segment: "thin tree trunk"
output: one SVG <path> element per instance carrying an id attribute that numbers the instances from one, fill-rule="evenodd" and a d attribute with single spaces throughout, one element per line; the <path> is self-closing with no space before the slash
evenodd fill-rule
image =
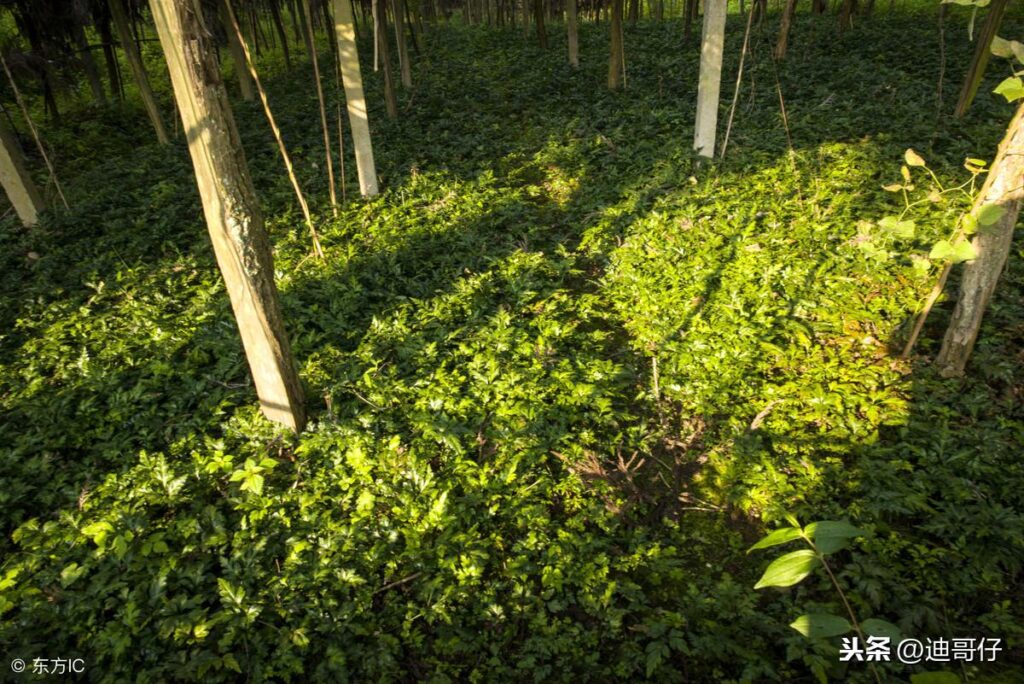
<path id="1" fill-rule="evenodd" d="M 578 23 L 577 0 L 567 0 L 566 14 L 567 18 L 567 27 L 568 57 L 570 65 L 574 68 L 579 68 Z"/>
<path id="2" fill-rule="evenodd" d="M 774 51 L 775 60 L 784 60 L 787 52 L 789 36 L 793 20 L 796 12 L 797 0 L 786 0 L 786 4 L 781 21 L 778 37 Z"/>
<path id="3" fill-rule="evenodd" d="M 607 83 L 609 90 L 615 91 L 622 87 L 622 77 L 624 65 L 623 28 L 623 0 L 611 0 L 610 41 L 610 52 Z"/>
<path id="4" fill-rule="evenodd" d="M 251 75 L 247 68 L 243 49 L 241 45 L 238 33 L 232 28 L 226 5 L 227 0 L 219 0 L 218 7 L 222 23 L 226 30 L 228 44 L 234 67 L 235 75 L 238 81 L 241 97 L 246 101 L 252 101 L 256 98 Z"/>
<path id="5" fill-rule="evenodd" d="M 689 42 L 692 35 L 692 25 L 697 16 L 698 0 L 686 0 L 685 7 L 684 41 Z"/>
<path id="6" fill-rule="evenodd" d="M 303 392 L 284 327 L 274 277 L 273 255 L 229 102 L 203 19 L 196 16 L 194 0 L 149 0 L 166 60 L 188 143 L 209 232 L 230 299 L 263 413 L 270 419 L 300 432 L 305 424 Z"/>
<path id="7" fill-rule="evenodd" d="M 102 46 L 111 93 L 116 99 L 123 100 L 124 96 L 123 87 L 120 74 L 114 45 L 114 41 L 110 25 L 109 17 L 105 17 L 97 20 L 97 26 L 103 46 Z"/>
<path id="8" fill-rule="evenodd" d="M 695 127 L 694 148 L 698 155 L 709 158 L 714 156 L 720 93 L 725 24 L 727 11 L 727 0 L 706 0 L 703 25 L 700 69 Z"/>
<path id="9" fill-rule="evenodd" d="M 392 16 L 393 14 L 398 57 L 400 69 L 400 75 L 403 88 L 408 89 L 412 88 L 411 66 L 409 60 L 406 38 L 405 23 L 405 5 L 404 0 L 391 0 Z"/>
<path id="10" fill-rule="evenodd" d="M 538 41 L 541 48 L 545 49 L 548 47 L 548 43 L 545 25 L 543 0 L 533 0 L 534 13 L 537 29 Z"/>
<path id="11" fill-rule="evenodd" d="M 960 293 L 936 363 L 944 376 L 957 376 L 962 374 L 976 342 L 984 314 L 1008 258 L 1024 192 L 1024 102 L 1021 102 L 1008 128 L 983 186 L 975 203 L 975 209 L 988 205 L 1002 206 L 1003 214 L 995 224 L 983 227 L 971 240 L 977 255 L 976 259 L 965 264 L 960 287 Z"/>
<path id="12" fill-rule="evenodd" d="M 376 24 L 377 28 L 376 32 L 377 42 L 381 60 L 381 67 L 383 71 L 386 111 L 389 119 L 394 120 L 398 118 L 397 101 L 391 73 L 391 65 L 387 34 L 387 12 L 382 0 L 372 0 L 376 13 L 377 20 Z"/>
<path id="13" fill-rule="evenodd" d="M 840 13 L 839 22 L 840 33 L 853 27 L 853 17 L 856 12 L 857 7 L 856 0 L 843 0 Z"/>
<path id="14" fill-rule="evenodd" d="M 286 66 L 290 71 L 291 67 L 291 58 L 287 35 L 285 28 L 282 21 L 279 4 L 279 0 L 269 0 L 272 20 L 274 27 L 282 46 Z"/>
<path id="15" fill-rule="evenodd" d="M 962 118 L 970 107 L 980 85 L 990 56 L 991 44 L 998 31 L 1010 0 L 993 0 L 989 7 L 983 26 L 975 41 L 975 50 L 953 114 L 958 118 Z"/>
<path id="16" fill-rule="evenodd" d="M 8 198 L 24 226 L 31 227 L 38 223 L 38 214 L 45 208 L 42 196 L 27 170 L 23 154 L 15 136 L 5 124 L 0 124 L 0 181 Z"/>
<path id="17" fill-rule="evenodd" d="M 169 139 L 164 126 L 155 97 L 149 84 L 148 77 L 130 29 L 127 15 L 122 0 L 109 0 L 110 8 L 114 26 L 130 67 L 144 105 L 160 144 L 169 144 Z"/>
<path id="18" fill-rule="evenodd" d="M 328 176 L 329 195 L 333 213 L 337 217 L 337 203 L 332 158 L 332 148 L 326 112 L 326 106 L 318 64 L 317 50 L 313 41 L 314 33 L 312 23 L 312 11 L 308 0 L 299 0 L 306 23 L 306 32 L 310 41 L 307 46 L 310 54 L 314 73 L 314 78 L 318 100 L 322 131 L 325 148 L 326 167 Z"/>
<path id="19" fill-rule="evenodd" d="M 367 112 L 357 49 L 351 0 L 334 0 L 334 20 L 339 52 L 339 64 L 354 147 L 361 194 L 365 197 L 378 195 L 378 186 Z"/>
<path id="20" fill-rule="evenodd" d="M 631 26 L 635 26 L 639 18 L 640 6 L 640 0 L 629 0 L 628 19 Z"/>
<path id="21" fill-rule="evenodd" d="M 107 102 L 105 94 L 97 65 L 83 28 L 81 16 L 75 16 L 72 20 L 72 26 L 73 36 L 84 71 L 94 100 L 101 105 Z"/>

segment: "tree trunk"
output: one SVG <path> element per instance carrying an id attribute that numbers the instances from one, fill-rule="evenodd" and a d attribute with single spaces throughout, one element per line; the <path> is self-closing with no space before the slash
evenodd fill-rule
<path id="1" fill-rule="evenodd" d="M 610 39 L 610 53 L 607 84 L 609 90 L 615 91 L 622 87 L 622 79 L 624 64 L 623 23 L 623 0 L 611 0 Z"/>
<path id="2" fill-rule="evenodd" d="M 196 17 L 194 0 L 149 0 L 159 37 L 166 57 L 179 110 L 187 138 L 203 208 L 216 257 L 226 285 L 264 415 L 299 432 L 305 425 L 303 392 L 283 324 L 274 278 L 273 256 L 226 91 L 220 75 L 211 40 L 201 17 Z"/>
<path id="3" fill-rule="evenodd" d="M 354 28 L 354 21 L 351 0 L 334 0 L 334 20 L 339 53 L 339 63 L 354 146 L 361 194 L 366 198 L 379 194 L 371 139 Z"/>
<path id="4" fill-rule="evenodd" d="M 130 67 L 144 105 L 160 144 L 168 144 L 169 140 L 153 93 L 151 89 L 145 69 L 131 32 L 126 12 L 122 0 L 109 0 L 109 4 L 114 26 Z"/>
<path id="5" fill-rule="evenodd" d="M 100 104 L 106 104 L 106 95 L 104 91 L 98 68 L 84 30 L 81 16 L 74 16 L 72 20 L 72 26 L 73 36 L 84 71 L 94 100 Z"/>
<path id="6" fill-rule="evenodd" d="M 839 22 L 840 33 L 853 27 L 853 16 L 855 15 L 857 7 L 856 0 L 843 0 L 840 13 Z"/>
<path id="7" fill-rule="evenodd" d="M 692 25 L 697 16 L 698 4 L 698 0 L 686 0 L 685 5 L 684 39 L 687 43 L 691 39 L 692 33 Z"/>
<path id="8" fill-rule="evenodd" d="M 640 11 L 640 0 L 629 0 L 628 19 L 631 26 L 635 26 L 638 20 Z"/>
<path id="9" fill-rule="evenodd" d="M 23 154 L 15 136 L 5 124 L 0 124 L 0 181 L 7 196 L 24 226 L 29 227 L 36 225 L 38 221 L 38 215 L 44 208 L 42 197 L 26 168 Z"/>
<path id="10" fill-rule="evenodd" d="M 286 66 L 290 71 L 291 67 L 290 47 L 289 49 L 287 34 L 282 21 L 279 4 L 279 0 L 269 0 L 272 19 L 274 27 L 282 46 Z"/>
<path id="11" fill-rule="evenodd" d="M 405 24 L 405 4 L 404 0 L 391 0 L 392 14 L 394 19 L 394 23 L 398 56 L 400 69 L 400 76 L 403 88 L 408 89 L 412 88 L 411 66 L 409 60 L 406 37 Z"/>
<path id="12" fill-rule="evenodd" d="M 797 0 L 786 0 L 786 4 L 781 21 L 778 37 L 774 51 L 775 60 L 781 60 L 785 59 L 788 47 L 788 41 L 789 35 L 796 10 Z"/>
<path id="13" fill-rule="evenodd" d="M 958 118 L 962 118 L 970 107 L 982 80 L 990 54 L 991 44 L 998 31 L 1010 0 L 993 0 L 990 6 L 981 30 L 976 39 L 975 50 L 956 105 L 954 115 Z"/>
<path id="14" fill-rule="evenodd" d="M 218 5 L 219 14 L 226 33 L 235 73 L 239 86 L 241 97 L 246 101 L 252 101 L 256 98 L 251 76 L 248 70 L 239 37 L 231 24 L 226 5 L 227 0 L 219 0 Z"/>
<path id="15" fill-rule="evenodd" d="M 538 41 L 541 48 L 546 49 L 548 46 L 547 33 L 546 35 L 544 12 L 543 0 L 534 0 L 534 12 L 537 29 Z"/>
<path id="16" fill-rule="evenodd" d="M 709 158 L 714 157 L 720 92 L 724 37 L 727 8 L 727 0 L 706 0 L 705 4 L 695 129 L 694 148 L 698 155 Z"/>
<path id="17" fill-rule="evenodd" d="M 984 184 L 975 202 L 975 209 L 992 204 L 1002 207 L 1004 212 L 995 224 L 981 228 L 972 241 L 977 258 L 965 264 L 957 302 L 939 354 L 936 361 L 942 375 L 949 377 L 961 375 L 970 356 L 979 332 L 983 316 L 1011 250 L 1013 236 L 1024 191 L 1024 102 L 1022 102 L 1009 126 Z"/>
<path id="18" fill-rule="evenodd" d="M 110 28 L 109 16 L 97 19 L 97 27 L 103 46 L 103 51 L 111 93 L 116 99 L 123 100 L 124 94 L 114 44 L 114 40 Z"/>
<path id="19" fill-rule="evenodd" d="M 376 38 L 381 60 L 381 67 L 383 71 L 386 111 L 389 119 L 394 120 L 398 118 L 397 101 L 391 73 L 391 66 L 387 32 L 387 12 L 382 0 L 372 0 L 376 16 Z"/>
<path id="20" fill-rule="evenodd" d="M 827 9 L 827 0 L 812 0 L 812 10 L 814 14 L 824 14 Z"/>
<path id="21" fill-rule="evenodd" d="M 664 17 L 664 0 L 656 0 L 654 7 L 654 16 L 657 21 L 663 21 Z"/>
<path id="22" fill-rule="evenodd" d="M 566 10 L 567 22 L 568 57 L 570 65 L 574 68 L 579 68 L 578 28 L 578 23 L 577 0 L 567 0 L 567 5 Z"/>

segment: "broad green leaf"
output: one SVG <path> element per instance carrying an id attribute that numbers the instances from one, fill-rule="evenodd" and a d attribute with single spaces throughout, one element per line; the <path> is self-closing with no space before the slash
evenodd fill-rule
<path id="1" fill-rule="evenodd" d="M 786 543 L 799 538 L 801 534 L 801 530 L 796 527 L 788 527 L 778 529 L 772 532 L 749 548 L 748 552 L 758 549 L 767 548 Z"/>
<path id="2" fill-rule="evenodd" d="M 915 233 L 915 224 L 913 221 L 901 220 L 894 216 L 886 216 L 878 222 L 879 227 L 890 235 L 900 238 L 913 238 Z"/>
<path id="3" fill-rule="evenodd" d="M 902 634 L 897 626 L 887 621 L 875 618 L 871 618 L 862 622 L 861 625 L 862 631 L 869 635 L 874 636 L 888 637 L 892 643 L 896 643 L 902 638 Z"/>
<path id="4" fill-rule="evenodd" d="M 947 240 L 940 240 L 934 244 L 929 254 L 929 258 L 933 260 L 946 260 L 950 258 L 953 252 L 952 244 Z"/>
<path id="5" fill-rule="evenodd" d="M 895 184 L 890 184 L 882 186 L 883 190 L 890 192 L 898 192 L 902 190 L 904 186 L 901 184 L 893 183 Z"/>
<path id="6" fill-rule="evenodd" d="M 961 225 L 963 230 L 966 235 L 972 235 L 977 232 L 978 226 L 978 219 L 972 214 L 964 214 L 961 220 Z"/>
<path id="7" fill-rule="evenodd" d="M 993 225 L 1001 219 L 1005 213 L 1005 209 L 1002 205 L 994 204 L 985 204 L 977 212 L 977 223 L 982 226 L 988 226 Z"/>
<path id="8" fill-rule="evenodd" d="M 819 560 L 815 552 L 809 549 L 804 549 L 789 553 L 777 559 L 770 564 L 754 588 L 757 589 L 765 587 L 787 587 L 797 583 L 803 579 L 817 567 Z"/>
<path id="9" fill-rule="evenodd" d="M 926 166 L 925 160 L 917 153 L 912 148 L 908 148 L 905 152 L 904 159 L 907 165 L 911 167 L 922 167 Z"/>
<path id="10" fill-rule="evenodd" d="M 1024 96 L 1024 82 L 1018 77 L 1009 77 L 1003 81 L 995 88 L 993 92 L 1004 96 L 1008 102 L 1013 102 Z"/>
<path id="11" fill-rule="evenodd" d="M 809 638 L 825 638 L 837 636 L 848 633 L 852 628 L 848 620 L 838 616 L 827 614 L 807 614 L 799 617 L 788 626 Z"/>
<path id="12" fill-rule="evenodd" d="M 904 164 L 901 168 L 901 174 L 905 181 L 909 183 L 911 180 L 911 174 L 909 168 Z"/>
<path id="13" fill-rule="evenodd" d="M 76 563 L 72 562 L 63 569 L 60 574 L 62 587 L 67 587 L 74 582 L 85 573 L 85 568 L 80 566 Z"/>
<path id="14" fill-rule="evenodd" d="M 1005 58 L 1009 58 L 1013 57 L 1013 51 L 1010 45 L 1010 41 L 1002 38 L 998 36 L 994 36 L 990 48 L 991 54 L 998 57 Z"/>
<path id="15" fill-rule="evenodd" d="M 844 521 L 819 521 L 806 526 L 806 533 L 814 542 L 819 551 L 824 554 L 833 553 L 846 547 L 852 538 L 864 535 L 863 531 Z"/>
<path id="16" fill-rule="evenodd" d="M 961 684 L 961 679 L 957 674 L 946 671 L 932 671 L 912 674 L 910 678 L 911 684 Z"/>
<path id="17" fill-rule="evenodd" d="M 953 246 L 953 252 L 951 256 L 952 263 L 958 263 L 975 259 L 977 257 L 977 253 L 971 242 L 967 241 L 960 241 Z"/>

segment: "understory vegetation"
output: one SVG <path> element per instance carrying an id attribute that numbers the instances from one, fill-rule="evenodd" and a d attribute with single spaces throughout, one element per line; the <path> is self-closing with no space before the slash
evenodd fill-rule
<path id="1" fill-rule="evenodd" d="M 185 146 L 157 146 L 138 104 L 112 106 L 44 128 L 71 205 L 27 232 L 10 217 L 0 222 L 0 641 L 22 658 L 78 654 L 98 681 L 331 681 L 756 681 L 875 680 L 863 663 L 839 663 L 834 639 L 808 639 L 787 626 L 801 612 L 845 613 L 826 575 L 787 589 L 753 589 L 770 558 L 746 549 L 784 521 L 847 520 L 865 534 L 829 559 L 859 618 L 891 621 L 908 637 L 1001 637 L 1005 648 L 997 664 L 949 667 L 972 682 L 1020 682 L 1024 641 L 1024 254 L 1018 239 L 965 378 L 943 380 L 930 368 L 950 305 L 938 304 L 910 361 L 898 358 L 913 316 L 937 277 L 917 262 L 968 206 L 956 199 L 920 209 L 913 239 L 868 238 L 865 225 L 900 211 L 903 199 L 881 187 L 898 178 L 905 149 L 914 148 L 950 187 L 968 179 L 964 158 L 991 158 L 1011 111 L 992 90 L 1004 74 L 994 69 L 964 121 L 946 116 L 973 47 L 960 34 L 970 10 L 954 7 L 947 31 L 944 80 L 934 15 L 903 6 L 837 35 L 834 23 L 799 13 L 785 63 L 769 60 L 777 16 L 755 29 L 726 158 L 696 167 L 690 150 L 699 56 L 696 41 L 682 48 L 679 21 L 626 27 L 627 87 L 606 93 L 606 25 L 581 26 L 581 68 L 574 72 L 561 57 L 565 38 L 554 28 L 546 52 L 514 30 L 446 25 L 427 33 L 413 91 L 401 94 L 397 122 L 384 117 L 380 73 L 364 70 L 382 195 L 360 200 L 352 167 L 337 218 L 329 211 L 310 65 L 287 72 L 275 54 L 260 61 L 272 106 L 313 203 L 326 259 L 311 258 L 309 237 L 258 104 L 236 101 L 235 111 L 272 239 L 284 315 L 307 394 L 311 425 L 297 438 L 262 418 L 203 219 Z M 731 93 L 743 33 L 729 32 L 723 92 Z M 157 63 L 159 45 L 146 43 L 157 93 L 170 113 L 170 87 Z M 885 681 L 908 681 L 914 667 L 878 663 Z M 1018 7 L 1006 18 L 1004 33 L 1024 36 Z"/>

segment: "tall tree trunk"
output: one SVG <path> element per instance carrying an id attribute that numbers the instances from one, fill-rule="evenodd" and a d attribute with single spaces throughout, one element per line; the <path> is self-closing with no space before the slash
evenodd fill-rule
<path id="1" fill-rule="evenodd" d="M 366 198 L 378 194 L 378 186 L 366 105 L 357 48 L 351 0 L 334 0 L 334 13 L 335 29 L 338 45 L 339 63 L 354 146 L 361 194 Z"/>
<path id="2" fill-rule="evenodd" d="M 578 23 L 577 0 L 567 0 L 567 6 L 566 10 L 567 20 L 568 57 L 570 65 L 574 68 L 579 68 L 578 28 Z"/>
<path id="3" fill-rule="evenodd" d="M 635 26 L 638 20 L 640 11 L 640 0 L 629 0 L 628 20 L 631 26 Z"/>
<path id="4" fill-rule="evenodd" d="M 168 144 L 169 140 L 153 93 L 150 86 L 146 72 L 131 31 L 123 0 L 109 0 L 109 4 L 114 26 L 130 67 L 144 105 L 160 144 Z"/>
<path id="5" fill-rule="evenodd" d="M 98 103 L 106 104 L 106 97 L 96 62 L 94 58 L 83 27 L 84 18 L 82 12 L 77 12 L 72 21 L 73 36 L 84 71 L 94 100 Z"/>
<path id="6" fill-rule="evenodd" d="M 224 26 L 235 72 L 242 98 L 246 101 L 252 101 L 256 98 L 251 76 L 247 67 L 243 50 L 237 33 L 231 25 L 226 5 L 227 0 L 219 0 L 218 9 L 223 27 Z"/>
<path id="7" fill-rule="evenodd" d="M 720 92 L 724 38 L 727 10 L 727 0 L 706 0 L 705 5 L 695 127 L 694 149 L 699 156 L 710 158 L 715 156 L 715 144 Z"/>
<path id="8" fill-rule="evenodd" d="M 386 111 L 389 119 L 394 120 L 398 118 L 397 101 L 391 71 L 390 51 L 388 46 L 387 25 L 387 13 L 383 0 L 372 0 L 376 16 L 376 38 L 381 60 L 381 67 L 383 71 Z"/>
<path id="9" fill-rule="evenodd" d="M 544 9 L 543 0 L 533 0 L 534 12 L 537 29 L 538 41 L 541 48 L 546 49 L 548 46 L 547 36 L 545 26 Z"/>
<path id="10" fill-rule="evenodd" d="M 686 42 L 690 41 L 692 34 L 692 25 L 697 16 L 698 4 L 698 0 L 686 0 L 685 7 L 684 39 Z"/>
<path id="11" fill-rule="evenodd" d="M 109 17 L 97 18 L 97 28 L 101 38 L 103 51 L 111 93 L 117 99 L 124 100 L 124 93 L 114 43 Z"/>
<path id="12" fill-rule="evenodd" d="M 286 66 L 290 71 L 291 67 L 291 61 L 290 50 L 286 31 L 282 21 L 279 4 L 279 0 L 269 0 L 272 20 L 274 27 L 282 46 Z"/>
<path id="13" fill-rule="evenodd" d="M 36 225 L 38 221 L 38 215 L 44 208 L 42 196 L 27 170 L 21 149 L 13 132 L 4 124 L 0 123 L 0 181 L 7 196 L 24 226 L 29 227 Z"/>
<path id="14" fill-rule="evenodd" d="M 654 16 L 657 21 L 663 21 L 664 17 L 664 0 L 656 0 L 654 6 Z"/>
<path id="15" fill-rule="evenodd" d="M 826 11 L 828 6 L 827 4 L 827 0 L 812 0 L 812 10 L 814 14 L 824 14 Z"/>
<path id="16" fill-rule="evenodd" d="M 777 41 L 774 50 L 774 55 L 776 60 L 784 60 L 788 49 L 788 40 L 793 20 L 796 12 L 797 0 L 787 0 L 781 21 Z"/>
<path id="17" fill-rule="evenodd" d="M 273 256 L 226 91 L 203 18 L 196 16 L 194 0 L 149 0 L 159 36 L 167 61 L 178 107 L 187 138 L 203 208 L 216 257 L 226 285 L 263 413 L 270 419 L 300 432 L 305 422 L 303 392 L 284 327 L 274 277 Z"/>
<path id="18" fill-rule="evenodd" d="M 989 7 L 983 26 L 975 41 L 975 50 L 953 114 L 958 118 L 962 118 L 970 107 L 982 80 L 990 55 L 991 44 L 999 29 L 1008 4 L 1010 0 L 993 0 Z"/>
<path id="19" fill-rule="evenodd" d="M 405 23 L 405 4 L 404 0 L 391 0 L 392 13 L 394 20 L 394 25 L 396 36 L 396 40 L 400 71 L 400 76 L 403 88 L 408 89 L 412 88 L 411 66 L 409 60 L 406 38 Z"/>
<path id="20" fill-rule="evenodd" d="M 841 32 L 853 27 L 853 17 L 856 13 L 857 5 L 856 0 L 843 0 L 839 18 L 839 28 Z"/>
<path id="21" fill-rule="evenodd" d="M 623 0 L 611 0 L 610 41 L 610 52 L 607 83 L 609 90 L 615 91 L 622 87 L 624 60 L 623 29 Z"/>
<path id="22" fill-rule="evenodd" d="M 944 376 L 957 376 L 962 374 L 975 344 L 986 309 L 1011 250 L 1014 229 L 1017 222 L 1021 202 L 1024 197 L 1024 102 L 1021 102 L 1008 128 L 983 186 L 975 202 L 975 210 L 987 205 L 1002 206 L 1003 214 L 994 225 L 984 227 L 974 237 L 972 243 L 977 254 L 977 258 L 965 264 L 960 287 L 960 293 L 936 363 Z"/>

